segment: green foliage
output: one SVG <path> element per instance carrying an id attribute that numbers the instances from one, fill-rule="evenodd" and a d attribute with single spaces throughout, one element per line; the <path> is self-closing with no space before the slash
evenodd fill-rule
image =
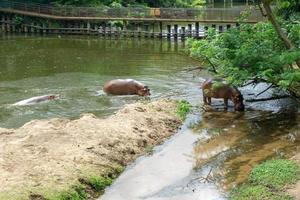
<path id="1" fill-rule="evenodd" d="M 97 191 L 103 191 L 105 188 L 106 187 L 112 184 L 112 178 L 108 177 L 96 176 L 92 176 L 87 179 L 87 183 Z"/>
<path id="2" fill-rule="evenodd" d="M 184 100 L 179 100 L 181 101 L 177 101 L 177 105 L 176 112 L 177 116 L 179 116 L 181 120 L 184 120 L 186 117 L 189 111 L 190 111 L 191 105 L 190 103 Z"/>
<path id="3" fill-rule="evenodd" d="M 289 160 L 279 159 L 275 159 L 273 160 L 269 160 L 253 168 L 251 172 L 249 177 L 249 181 L 255 184 L 262 185 L 273 188 L 279 189 L 288 184 L 296 182 L 296 181 L 298 177 L 299 169 L 298 165 L 294 162 Z"/>
<path id="4" fill-rule="evenodd" d="M 247 200 L 251 200 L 266 199 L 270 199 L 270 198 L 272 195 L 272 193 L 268 191 L 267 187 L 261 186 L 244 185 L 234 190 L 233 190 L 230 195 L 230 199 L 233 200 L 241 200 L 239 199 Z"/>
<path id="5" fill-rule="evenodd" d="M 242 186 L 233 190 L 230 194 L 229 200 L 230 199 L 231 200 L 292 200 L 292 197 L 289 196 L 281 193 L 272 192 L 266 187 L 258 185 L 252 185 L 246 184 Z"/>
<path id="6" fill-rule="evenodd" d="M 17 28 L 21 27 L 22 24 L 24 24 L 24 18 L 20 16 L 15 16 L 13 20 L 13 21 L 15 24 Z"/>
<path id="7" fill-rule="evenodd" d="M 209 70 L 217 71 L 217 75 L 224 78 L 230 83 L 239 86 L 251 79 L 261 81 L 268 82 L 286 89 L 299 84 L 300 75 L 298 69 L 294 69 L 292 65 L 296 60 L 300 59 L 300 48 L 295 48 L 292 50 L 286 50 L 283 44 L 279 39 L 271 24 L 266 22 L 262 22 L 254 25 L 244 24 L 236 28 L 232 28 L 221 34 L 217 34 L 215 30 L 209 29 L 207 39 L 203 40 L 189 40 L 188 43 L 189 52 L 191 56 L 202 60 L 205 62 Z M 284 27 L 289 34 L 290 39 L 296 44 L 300 43 L 299 25 L 289 24 Z"/>
<path id="8" fill-rule="evenodd" d="M 87 195 L 85 191 L 83 186 L 79 185 L 80 186 L 75 186 L 73 187 L 68 191 L 61 192 L 58 198 L 60 200 L 83 200 L 87 199 Z"/>

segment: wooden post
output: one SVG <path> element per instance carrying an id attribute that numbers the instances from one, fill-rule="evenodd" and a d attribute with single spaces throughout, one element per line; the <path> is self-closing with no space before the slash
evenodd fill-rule
<path id="1" fill-rule="evenodd" d="M 11 32 L 12 31 L 11 26 L 11 21 L 12 23 L 11 16 L 9 16 L 8 19 L 8 32 Z"/>
<path id="2" fill-rule="evenodd" d="M 171 38 L 171 25 L 167 25 L 167 38 Z"/>
<path id="3" fill-rule="evenodd" d="M 28 33 L 28 28 L 25 24 L 24 28 L 24 32 L 27 33 Z"/>
<path id="4" fill-rule="evenodd" d="M 16 30 L 16 25 L 14 23 L 13 16 L 10 16 L 11 27 L 11 31 L 14 33 L 18 32 Z"/>
<path id="5" fill-rule="evenodd" d="M 178 34 L 178 25 L 176 23 L 174 26 L 174 38 L 176 38 L 177 40 Z"/>
<path id="6" fill-rule="evenodd" d="M 30 26 L 30 33 L 34 33 L 34 27 L 33 29 L 34 23 L 32 22 Z"/>
<path id="7" fill-rule="evenodd" d="M 196 22 L 195 24 L 196 38 L 200 37 L 199 36 L 199 22 Z"/>
<path id="8" fill-rule="evenodd" d="M 154 38 L 155 36 L 155 23 L 152 23 L 152 32 L 151 37 Z"/>
<path id="9" fill-rule="evenodd" d="M 147 38 L 149 35 L 148 36 L 149 32 L 149 24 L 144 24 L 144 28 L 145 32 L 144 36 Z"/>
<path id="10" fill-rule="evenodd" d="M 192 37 L 192 24 L 188 24 L 188 35 L 187 33 L 188 37 Z"/>
<path id="11" fill-rule="evenodd" d="M 1 29 L 4 33 L 5 31 L 5 17 L 3 14 L 1 17 L 1 22 L 2 20 L 1 25 Z"/>
<path id="12" fill-rule="evenodd" d="M 185 37 L 185 33 L 186 35 L 185 28 L 187 27 L 181 27 L 181 39 L 183 40 Z"/>
<path id="13" fill-rule="evenodd" d="M 46 24 L 43 23 L 43 34 L 46 34 Z"/>
<path id="14" fill-rule="evenodd" d="M 137 25 L 138 38 L 142 37 L 141 36 L 141 28 L 139 22 Z"/>
<path id="15" fill-rule="evenodd" d="M 105 22 L 103 25 L 103 36 L 105 37 L 107 34 L 107 24 Z"/>
<path id="16" fill-rule="evenodd" d="M 160 30 L 159 37 L 162 38 L 163 36 L 163 26 L 162 22 L 159 22 L 159 32 Z"/>
<path id="17" fill-rule="evenodd" d="M 204 37 L 207 33 L 209 28 L 207 27 L 209 26 L 204 26 Z"/>
<path id="18" fill-rule="evenodd" d="M 90 33 L 90 27 L 91 29 L 90 23 L 91 22 L 87 22 L 87 32 Z"/>

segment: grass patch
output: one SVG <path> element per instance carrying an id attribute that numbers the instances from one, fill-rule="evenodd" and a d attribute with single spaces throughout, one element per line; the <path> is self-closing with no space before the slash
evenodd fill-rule
<path id="1" fill-rule="evenodd" d="M 251 171 L 247 182 L 239 187 L 232 190 L 229 197 L 230 200 L 292 200 L 293 198 L 283 192 L 284 186 L 294 183 L 298 180 L 299 173 L 299 169 L 298 165 L 294 162 L 289 160 L 279 159 L 272 159 L 274 160 L 269 160 L 261 164 L 254 167 Z"/>
<path id="2" fill-rule="evenodd" d="M 243 199 L 244 200 L 269 199 L 272 195 L 272 193 L 268 191 L 267 187 L 261 186 L 244 185 L 240 187 L 233 190 L 230 195 L 230 199 L 233 200 L 239 200 Z"/>
<path id="3" fill-rule="evenodd" d="M 85 191 L 84 187 L 80 185 L 76 185 L 78 186 L 72 186 L 70 190 L 61 192 L 58 197 L 58 200 L 83 200 L 87 199 L 87 193 Z"/>
<path id="4" fill-rule="evenodd" d="M 299 170 L 298 165 L 294 162 L 289 160 L 279 159 L 272 159 L 274 160 L 269 160 L 261 164 L 254 167 L 251 172 L 249 177 L 249 181 L 255 184 L 262 185 L 273 188 L 279 189 L 288 184 L 295 183 L 297 179 L 297 177 Z"/>
<path id="5" fill-rule="evenodd" d="M 181 101 L 177 101 L 176 114 L 181 120 L 184 120 L 189 112 L 191 107 L 191 105 L 188 101 L 184 100 L 179 100 Z"/>
<path id="6" fill-rule="evenodd" d="M 118 177 L 118 175 L 124 171 L 124 167 L 120 165 L 115 165 L 111 167 L 111 168 L 107 170 L 104 176 L 92 175 L 90 174 L 85 176 L 85 178 L 79 178 L 79 183 L 76 184 L 67 189 L 62 191 L 52 192 L 40 195 L 46 200 L 86 200 L 91 198 L 91 197 L 95 198 L 102 194 L 104 190 L 107 186 L 111 185 L 114 179 Z"/>
<path id="7" fill-rule="evenodd" d="M 86 183 L 90 185 L 91 187 L 97 191 L 102 191 L 108 186 L 112 184 L 113 179 L 109 177 L 96 176 L 92 176 L 92 177 L 87 178 Z"/>
<path id="8" fill-rule="evenodd" d="M 264 186 L 260 185 L 257 185 L 245 184 L 231 191 L 229 199 L 232 200 L 292 200 L 293 198 L 281 192 L 272 191 L 268 188 Z"/>

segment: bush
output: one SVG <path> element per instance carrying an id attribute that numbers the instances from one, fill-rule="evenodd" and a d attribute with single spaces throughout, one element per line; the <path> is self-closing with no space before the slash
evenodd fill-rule
<path id="1" fill-rule="evenodd" d="M 184 120 L 186 117 L 189 111 L 190 111 L 191 105 L 190 103 L 184 100 L 180 100 L 182 101 L 177 101 L 177 105 L 176 112 L 177 116 L 179 116 L 181 120 Z"/>

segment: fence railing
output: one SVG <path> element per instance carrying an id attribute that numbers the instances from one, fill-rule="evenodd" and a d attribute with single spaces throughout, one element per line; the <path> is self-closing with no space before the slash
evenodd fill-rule
<path id="1" fill-rule="evenodd" d="M 236 20 L 236 18 L 240 16 L 241 12 L 245 11 L 245 8 L 240 7 L 226 8 L 201 8 L 197 9 L 191 8 L 140 8 L 126 7 L 118 8 L 96 7 L 85 7 L 57 6 L 48 5 L 31 3 L 25 3 L 13 1 L 5 0 L 0 0 L 0 9 L 13 10 L 35 13 L 47 15 L 66 17 L 87 17 L 108 18 L 127 19 L 125 18 L 148 19 L 174 19 L 172 20 L 181 19 L 189 20 L 210 21 L 225 21 Z M 246 20 L 253 21 L 259 21 L 264 20 L 259 10 L 255 9 L 246 9 L 250 12 Z"/>

